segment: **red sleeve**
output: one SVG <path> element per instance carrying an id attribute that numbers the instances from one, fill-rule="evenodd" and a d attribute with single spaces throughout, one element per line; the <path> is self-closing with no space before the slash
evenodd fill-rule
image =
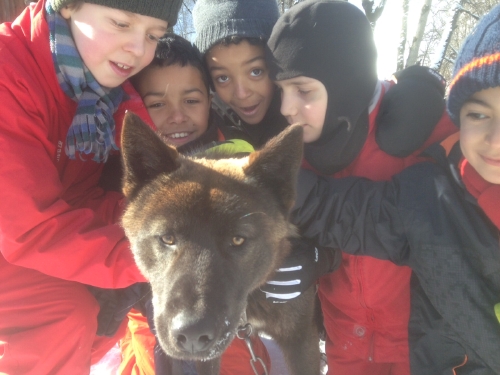
<path id="1" fill-rule="evenodd" d="M 457 126 L 453 123 L 448 114 L 446 110 L 445 110 L 440 120 L 427 140 L 421 149 L 425 149 L 434 143 L 443 141 L 445 139 L 449 136 L 457 132 L 458 130 Z"/>
<path id="2" fill-rule="evenodd" d="M 117 193 L 104 193 L 97 185 L 102 167 L 91 161 L 68 161 L 63 146 L 68 121 L 72 118 L 71 102 L 63 97 L 53 98 L 49 88 L 38 85 L 25 86 L 31 82 L 25 79 L 31 72 L 12 78 L 5 65 L 0 72 L 0 101 L 2 108 L 0 119 L 0 184 L 2 191 L 0 202 L 0 251 L 7 261 L 18 266 L 34 269 L 51 276 L 106 288 L 120 288 L 145 279 L 136 266 L 123 231 L 120 226 L 114 223 L 121 212 L 122 196 Z"/>

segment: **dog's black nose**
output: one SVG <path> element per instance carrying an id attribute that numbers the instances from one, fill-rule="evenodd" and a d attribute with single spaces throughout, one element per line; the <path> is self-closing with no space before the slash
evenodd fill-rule
<path id="1" fill-rule="evenodd" d="M 183 350 L 194 354 L 209 349 L 215 339 L 215 325 L 213 320 L 206 318 L 194 320 L 185 318 L 184 316 L 179 315 L 174 318 L 172 327 L 172 335 L 176 340 L 178 347 Z"/>

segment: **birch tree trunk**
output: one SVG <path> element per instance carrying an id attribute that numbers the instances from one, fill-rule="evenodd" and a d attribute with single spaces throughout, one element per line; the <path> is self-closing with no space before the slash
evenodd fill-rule
<path id="1" fill-rule="evenodd" d="M 397 71 L 404 69 L 404 56 L 407 38 L 408 19 L 409 5 L 409 0 L 403 0 L 403 9 L 402 22 L 400 38 L 400 42 L 398 47 L 397 62 Z"/>
<path id="2" fill-rule="evenodd" d="M 416 64 L 417 62 L 420 46 L 424 33 L 431 7 L 432 3 L 432 0 L 425 0 L 424 4 L 422 7 L 420 16 L 415 35 L 412 42 L 406 62 L 406 67 L 408 67 Z"/>

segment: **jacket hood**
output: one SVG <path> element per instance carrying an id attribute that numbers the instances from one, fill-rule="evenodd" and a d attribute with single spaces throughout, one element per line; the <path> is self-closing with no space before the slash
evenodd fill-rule
<path id="1" fill-rule="evenodd" d="M 278 81 L 303 76 L 316 79 L 323 83 L 328 93 L 328 105 L 322 134 L 318 140 L 305 146 L 306 159 L 314 164 L 310 157 L 317 152 L 311 150 L 317 147 L 322 148 L 318 152 L 322 152 L 335 149 L 337 153 L 326 155 L 336 166 L 332 168 L 318 165 L 316 167 L 327 168 L 321 172 L 330 174 L 345 167 L 355 158 L 367 135 L 367 110 L 377 83 L 376 63 L 377 53 L 370 24 L 362 11 L 355 6 L 344 1 L 312 1 L 308 0 L 293 7 L 279 19 L 274 27 L 266 49 L 271 79 Z"/>

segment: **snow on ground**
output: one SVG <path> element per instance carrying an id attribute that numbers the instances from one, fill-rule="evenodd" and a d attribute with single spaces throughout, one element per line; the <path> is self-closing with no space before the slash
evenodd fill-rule
<path id="1" fill-rule="evenodd" d="M 121 354 L 118 345 L 115 345 L 99 362 L 91 367 L 90 375 L 116 375 L 119 366 L 121 361 Z"/>

